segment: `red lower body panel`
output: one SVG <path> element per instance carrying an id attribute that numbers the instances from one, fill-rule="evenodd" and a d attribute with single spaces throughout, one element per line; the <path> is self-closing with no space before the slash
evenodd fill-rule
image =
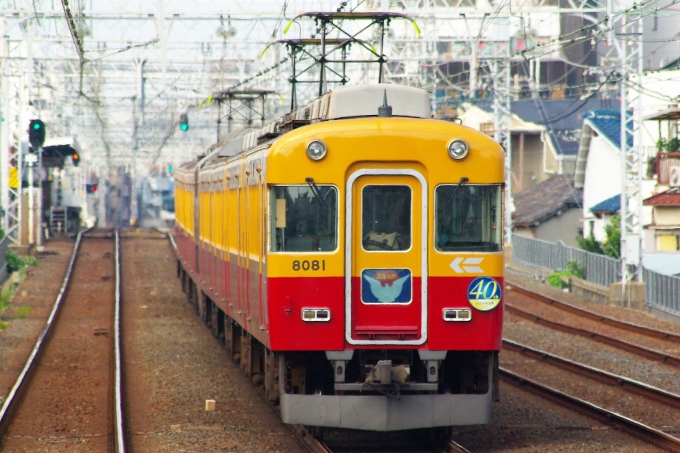
<path id="1" fill-rule="evenodd" d="M 220 251 L 212 250 L 208 244 L 198 245 L 177 229 L 175 235 L 179 253 L 186 271 L 201 282 L 203 290 L 216 305 L 269 348 L 276 351 L 299 351 L 355 349 L 345 341 L 345 297 L 343 277 L 287 277 L 267 278 L 261 274 L 259 263 L 241 258 L 248 267 L 238 265 L 239 259 L 233 254 L 228 261 L 222 258 Z M 494 308 L 488 311 L 479 311 L 471 306 L 467 297 L 468 287 L 475 277 L 429 277 L 428 282 L 427 342 L 416 348 L 430 350 L 463 350 L 478 351 L 499 350 L 501 346 L 504 305 L 503 300 Z M 354 335 L 357 327 L 366 328 L 395 326 L 404 330 L 403 334 L 394 333 L 405 340 L 421 334 L 420 279 L 414 279 L 413 303 L 403 306 L 362 306 L 355 310 Z M 326 322 L 307 322 L 302 320 L 302 308 L 324 308 L 330 310 L 330 320 Z M 443 320 L 443 310 L 450 308 L 471 309 L 471 321 L 451 322 Z M 353 280 L 353 291 L 358 294 L 359 288 L 358 278 Z M 360 348 L 382 349 L 387 346 L 371 345 Z M 503 277 L 495 278 L 503 289 Z M 373 334 L 372 339 L 379 339 L 380 335 Z M 391 344 L 390 349 L 401 348 Z M 415 348 L 404 345 L 405 350 Z"/>

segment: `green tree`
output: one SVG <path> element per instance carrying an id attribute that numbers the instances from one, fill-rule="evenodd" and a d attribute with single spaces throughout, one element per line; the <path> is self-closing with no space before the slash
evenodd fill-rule
<path id="1" fill-rule="evenodd" d="M 617 214 L 611 217 L 609 224 L 605 226 L 606 239 L 602 242 L 598 241 L 593 237 L 592 232 L 588 237 L 578 236 L 576 238 L 580 248 L 589 252 L 601 254 L 618 259 L 620 256 L 620 243 L 621 239 L 620 220 L 620 215 Z"/>
<path id="2" fill-rule="evenodd" d="M 581 235 L 576 237 L 578 243 L 580 248 L 586 251 L 599 254 L 604 254 L 602 247 L 602 243 L 596 240 L 593 236 L 592 232 L 587 238 Z"/>
<path id="3" fill-rule="evenodd" d="M 611 217 L 609 225 L 605 226 L 605 230 L 606 238 L 602 245 L 602 247 L 604 254 L 610 257 L 618 259 L 621 255 L 620 252 L 621 234 L 620 223 L 621 225 L 620 214 L 617 214 Z"/>

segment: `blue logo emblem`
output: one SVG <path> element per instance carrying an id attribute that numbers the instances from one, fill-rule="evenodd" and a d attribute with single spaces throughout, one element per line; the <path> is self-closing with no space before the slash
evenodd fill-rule
<path id="1" fill-rule="evenodd" d="M 363 303 L 409 303 L 411 300 L 411 271 L 408 269 L 367 269 L 362 271 L 362 288 L 361 295 Z"/>
<path id="2" fill-rule="evenodd" d="M 481 311 L 488 311 L 494 308 L 500 303 L 502 296 L 502 289 L 500 284 L 494 279 L 490 277 L 479 277 L 472 281 L 467 290 L 467 296 L 470 304 L 475 308 Z"/>

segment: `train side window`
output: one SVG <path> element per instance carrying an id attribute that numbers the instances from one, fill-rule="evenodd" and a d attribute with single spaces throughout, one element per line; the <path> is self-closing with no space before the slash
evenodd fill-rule
<path id="1" fill-rule="evenodd" d="M 501 214 L 502 198 L 501 185 L 464 185 L 456 192 L 457 184 L 437 186 L 435 193 L 435 208 L 436 212 L 435 231 L 435 246 L 437 250 L 448 252 L 496 252 L 501 250 L 502 240 Z"/>
<path id="2" fill-rule="evenodd" d="M 294 185 L 290 186 L 271 186 L 270 192 L 271 244 L 271 252 L 328 252 L 337 250 L 338 240 L 338 224 L 337 189 L 333 186 L 322 185 L 314 186 L 319 190 L 316 194 L 309 185 Z"/>
<path id="3" fill-rule="evenodd" d="M 364 250 L 371 251 L 398 251 L 411 249 L 411 224 L 412 192 L 410 187 L 405 185 L 367 185 L 362 190 L 362 245 Z"/>

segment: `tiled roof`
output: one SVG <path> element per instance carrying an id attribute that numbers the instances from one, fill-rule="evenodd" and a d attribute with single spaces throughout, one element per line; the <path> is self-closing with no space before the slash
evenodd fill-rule
<path id="1" fill-rule="evenodd" d="M 579 146 L 580 134 L 582 127 L 582 119 L 585 113 L 592 110 L 602 108 L 605 101 L 610 108 L 617 108 L 619 104 L 616 100 L 589 99 L 583 105 L 581 100 L 566 99 L 564 100 L 518 100 L 511 103 L 512 113 L 524 120 L 545 126 L 548 132 L 555 149 L 561 155 L 577 155 Z M 492 112 L 493 104 L 487 101 L 475 104 L 486 111 Z"/>
<path id="2" fill-rule="evenodd" d="M 596 213 L 614 213 L 619 212 L 620 208 L 620 199 L 621 195 L 617 194 L 591 207 L 589 211 Z"/>
<path id="3" fill-rule="evenodd" d="M 581 192 L 573 188 L 573 182 L 571 178 L 565 175 L 553 175 L 547 180 L 539 183 L 514 195 L 515 212 L 513 214 L 513 226 L 528 226 L 538 224 L 570 208 L 578 208 L 582 201 Z"/>
<path id="4" fill-rule="evenodd" d="M 676 188 L 662 193 L 657 194 L 644 200 L 643 199 L 643 204 L 647 206 L 677 207 L 680 207 L 680 189 Z"/>
<path id="5" fill-rule="evenodd" d="M 597 131 L 602 134 L 618 149 L 620 149 L 621 137 L 620 131 L 621 127 L 621 119 L 620 110 L 615 110 L 595 109 L 584 114 L 584 120 L 588 120 Z M 632 136 L 628 136 L 628 146 L 633 146 L 633 140 Z M 629 123 L 632 128 L 632 118 Z"/>

